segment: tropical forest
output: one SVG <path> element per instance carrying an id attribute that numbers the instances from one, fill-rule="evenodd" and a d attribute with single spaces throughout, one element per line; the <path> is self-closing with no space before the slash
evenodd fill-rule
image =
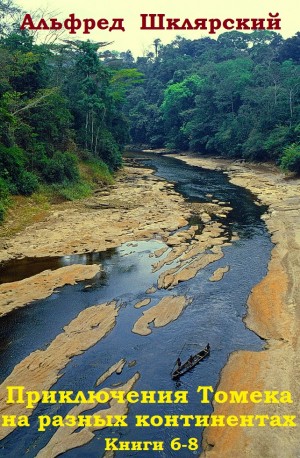
<path id="1" fill-rule="evenodd" d="M 229 31 L 204 37 L 201 30 L 188 30 L 177 36 L 146 28 L 143 37 L 151 37 L 140 53 L 127 47 L 127 27 L 111 32 L 103 27 L 82 35 L 64 30 L 58 12 L 52 29 L 47 26 L 47 18 L 55 15 L 44 6 L 30 13 L 36 28 L 19 28 L 31 0 L 21 7 L 10 0 L 0 1 L 0 456 L 35 458 L 158 458 L 299 457 L 300 356 L 300 32 L 289 36 L 270 30 Z M 77 15 L 82 6 L 85 14 L 106 15 L 114 9 L 128 7 L 120 0 L 101 2 L 71 2 Z M 129 12 L 131 19 L 143 2 L 133 2 Z M 280 21 L 270 13 L 269 21 Z"/>
<path id="2" fill-rule="evenodd" d="M 114 50 L 114 43 L 73 40 L 60 38 L 55 32 L 46 35 L 41 31 L 20 30 L 19 23 L 14 22 L 21 10 L 10 2 L 0 1 L 0 55 L 1 59 L 0 80 L 0 216 L 2 220 L 12 195 L 30 195 L 42 188 L 58 193 L 62 198 L 71 199 L 88 195 L 92 185 L 90 177 L 97 177 L 105 183 L 110 182 L 112 173 L 122 165 L 122 153 L 126 144 L 151 148 L 165 148 L 175 151 L 191 151 L 201 155 L 209 154 L 255 161 L 273 161 L 288 170 L 300 173 L 300 82 L 300 33 L 287 39 L 272 31 L 256 31 L 249 33 L 234 31 L 221 34 L 216 40 L 208 37 L 193 40 L 179 37 L 165 46 L 158 37 L 143 56 L 134 59 L 130 50 L 121 53 Z"/>

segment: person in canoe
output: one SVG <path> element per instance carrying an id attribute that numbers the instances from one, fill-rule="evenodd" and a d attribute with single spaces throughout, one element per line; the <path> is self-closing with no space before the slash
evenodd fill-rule
<path id="1" fill-rule="evenodd" d="M 178 357 L 176 362 L 177 364 L 175 371 L 173 368 L 173 371 L 171 375 L 173 380 L 177 379 L 189 371 L 194 367 L 201 361 L 209 355 L 210 351 L 210 346 L 208 343 L 204 350 L 202 350 L 193 356 L 193 355 L 190 356 L 187 361 L 182 364 L 179 357 Z M 180 361 L 180 366 L 179 364 Z"/>

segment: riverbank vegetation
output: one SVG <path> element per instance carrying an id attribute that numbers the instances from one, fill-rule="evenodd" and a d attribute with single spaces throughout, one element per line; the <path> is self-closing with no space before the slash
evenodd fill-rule
<path id="1" fill-rule="evenodd" d="M 300 132 L 300 33 L 285 40 L 279 34 L 269 31 L 255 31 L 251 33 L 243 33 L 235 31 L 221 34 L 217 39 L 205 38 L 190 40 L 178 36 L 171 44 L 163 46 L 159 39 L 155 40 L 152 49 L 146 56 L 138 58 L 136 63 L 138 70 L 145 74 L 144 82 L 127 97 L 127 111 L 130 121 L 130 132 L 134 144 L 146 144 L 153 148 L 167 147 L 174 150 L 188 150 L 203 154 L 215 154 L 257 161 L 271 160 L 281 164 L 286 169 L 294 170 L 293 152 L 299 148 Z"/>
<path id="2" fill-rule="evenodd" d="M 120 167 L 123 146 L 128 140 L 128 123 L 122 109 L 127 88 L 139 81 L 142 76 L 135 70 L 127 70 L 109 64 L 114 60 L 110 53 L 102 51 L 108 43 L 93 43 L 89 41 L 69 40 L 61 40 L 56 44 L 58 36 L 47 37 L 47 43 L 36 39 L 33 33 L 25 30 L 20 31 L 18 17 L 21 12 L 12 2 L 4 0 L 0 2 L 0 58 L 1 62 L 0 75 L 0 221 L 3 220 L 6 208 L 12 200 L 10 196 L 17 195 L 29 196 L 36 192 L 41 192 L 45 189 L 69 199 L 87 195 L 91 190 L 93 182 L 111 183 L 113 172 Z"/>
<path id="3" fill-rule="evenodd" d="M 208 37 L 194 40 L 177 37 L 171 44 L 163 45 L 160 39 L 156 39 L 144 56 L 134 59 L 130 51 L 120 53 L 113 50 L 113 43 L 65 39 L 56 32 L 50 35 L 43 31 L 20 31 L 19 27 L 22 11 L 9 0 L 0 0 L 0 222 L 14 195 L 30 196 L 34 193 L 43 193 L 65 199 L 73 199 L 89 195 L 95 185 L 112 183 L 112 173 L 121 166 L 124 144 L 146 145 L 151 148 L 168 148 L 175 151 L 189 150 L 201 154 L 217 154 L 227 157 L 258 161 L 274 160 L 282 169 L 300 173 L 299 161 L 300 135 L 300 76 L 299 63 L 300 33 L 285 40 L 279 34 L 269 31 L 255 31 L 251 33 L 227 32 L 214 39 Z"/>

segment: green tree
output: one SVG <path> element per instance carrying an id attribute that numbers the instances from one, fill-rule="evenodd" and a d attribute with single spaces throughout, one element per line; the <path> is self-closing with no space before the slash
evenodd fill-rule
<path id="1" fill-rule="evenodd" d="M 297 173 L 295 174 L 300 174 L 300 144 L 293 144 L 284 148 L 284 151 L 280 161 L 280 164 L 281 168 L 285 171 L 289 171 Z"/>
<path id="2" fill-rule="evenodd" d="M 197 94 L 200 90 L 202 86 L 202 81 L 198 76 L 194 75 L 181 82 L 172 84 L 165 90 L 163 104 L 162 102 L 161 109 L 165 128 L 167 143 L 172 148 L 184 148 L 188 147 L 188 141 L 182 129 L 184 121 L 184 113 L 194 107 L 194 101 Z"/>

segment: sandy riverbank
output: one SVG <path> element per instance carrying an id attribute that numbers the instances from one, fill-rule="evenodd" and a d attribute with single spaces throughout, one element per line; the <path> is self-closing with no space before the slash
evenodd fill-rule
<path id="1" fill-rule="evenodd" d="M 261 203 L 268 205 L 269 209 L 264 218 L 275 245 L 269 265 L 267 275 L 253 290 L 248 301 L 248 312 L 245 319 L 246 325 L 266 341 L 266 351 L 256 353 L 252 352 L 237 352 L 232 354 L 222 373 L 218 390 L 226 391 L 235 390 L 263 391 L 268 390 L 291 391 L 294 404 L 252 404 L 214 404 L 215 414 L 234 415 L 246 414 L 259 415 L 297 415 L 300 407 L 300 368 L 299 362 L 300 349 L 299 334 L 300 300 L 300 179 L 288 179 L 273 166 L 243 164 L 222 159 L 202 158 L 182 156 L 177 158 L 189 164 L 216 170 L 224 170 L 228 175 L 231 182 L 248 189 L 256 195 Z M 203 442 L 204 448 L 203 456 L 208 458 L 219 457 L 226 458 L 232 457 L 293 458 L 299 455 L 300 427 L 243 427 L 211 427 L 206 429 Z"/>
<path id="2" fill-rule="evenodd" d="M 130 167 L 123 170 L 119 173 L 114 186 L 100 192 L 95 193 L 93 197 L 64 206 L 53 206 L 51 213 L 44 221 L 31 225 L 13 237 L 0 240 L 0 263 L 13 259 L 63 256 L 89 252 L 97 252 L 119 246 L 124 242 L 159 237 L 163 240 L 167 240 L 171 232 L 186 225 L 192 210 L 186 204 L 182 196 L 173 190 L 173 185 L 161 179 L 155 177 L 152 170 L 135 167 Z M 101 270 L 98 265 L 76 265 L 64 267 L 53 271 L 47 270 L 20 281 L 5 283 L 0 286 L 0 316 L 6 314 L 35 300 L 44 298 L 50 295 L 54 290 L 63 286 L 94 277 Z"/>
<path id="3" fill-rule="evenodd" d="M 61 256 L 91 252 L 98 252 L 118 246 L 127 241 L 148 239 L 156 235 L 168 237 L 169 233 L 187 224 L 187 219 L 192 211 L 185 205 L 184 198 L 174 190 L 174 186 L 166 181 L 159 179 L 153 175 L 153 170 L 134 167 L 125 167 L 117 176 L 115 185 L 97 192 L 90 198 L 64 205 L 53 206 L 51 213 L 44 221 L 33 224 L 13 237 L 6 239 L 1 239 L 0 248 L 0 263 L 11 259 L 29 257 Z"/>
<path id="4" fill-rule="evenodd" d="M 188 280 L 209 263 L 222 258 L 222 245 L 227 243 L 220 224 L 215 224 L 210 215 L 227 213 L 231 208 L 214 204 L 190 205 L 173 189 L 173 185 L 155 177 L 150 169 L 132 168 L 126 169 L 120 174 L 114 187 L 98 193 L 92 198 L 72 204 L 67 208 L 57 206 L 44 221 L 32 225 L 12 238 L 3 242 L 0 251 L 0 261 L 25 257 L 56 256 L 105 250 L 129 241 L 158 237 L 167 244 L 154 254 L 153 271 L 158 270 L 171 261 L 177 260 L 178 265 L 175 269 L 168 269 L 159 276 L 158 288 L 171 288 L 180 281 Z M 294 401 L 293 405 L 237 404 L 233 405 L 220 404 L 215 406 L 215 413 L 232 414 L 248 413 L 255 414 L 284 415 L 297 414 L 299 403 L 299 388 L 298 339 L 297 332 L 299 317 L 299 257 L 300 243 L 299 180 L 287 181 L 275 168 L 266 166 L 258 167 L 221 160 L 181 156 L 178 158 L 195 165 L 215 169 L 223 169 L 228 173 L 231 181 L 250 190 L 258 196 L 262 203 L 269 205 L 269 212 L 266 216 L 266 222 L 276 245 L 273 251 L 268 274 L 253 290 L 248 305 L 247 325 L 267 341 L 267 351 L 255 353 L 247 352 L 234 352 L 222 373 L 219 390 L 291 390 Z M 207 428 L 204 439 L 205 457 L 233 457 L 296 457 L 298 452 L 299 433 L 298 428 L 231 428 Z M 205 227 L 200 235 L 193 226 L 174 235 L 173 231 L 186 225 L 191 212 L 197 212 Z M 148 290 L 138 307 L 153 305 L 154 310 L 140 314 L 148 320 L 148 315 L 158 310 L 147 296 Z M 219 280 L 230 266 L 226 266 L 212 278 Z M 163 259 L 159 259 L 166 250 L 170 250 Z M 211 250 L 210 254 L 204 256 L 204 250 Z"/>
<path id="5" fill-rule="evenodd" d="M 84 310 L 64 328 L 63 332 L 56 337 L 45 350 L 37 350 L 33 352 L 15 366 L 12 372 L 0 385 L 0 415 L 30 415 L 36 406 L 37 400 L 31 408 L 22 403 L 14 403 L 10 404 L 6 402 L 7 396 L 7 387 L 12 386 L 21 386 L 26 391 L 40 392 L 49 390 L 52 386 L 61 376 L 61 372 L 75 355 L 79 355 L 94 345 L 104 337 L 115 326 L 116 318 L 118 311 L 116 302 L 112 302 L 93 306 Z M 16 426 L 9 426 L 0 430 L 0 441 L 14 430 Z"/>
<path id="6" fill-rule="evenodd" d="M 195 276 L 198 272 L 209 264 L 217 261 L 223 257 L 222 246 L 228 243 L 221 223 L 213 220 L 214 215 L 224 217 L 232 210 L 224 203 L 187 203 L 181 195 L 174 191 L 174 185 L 154 176 L 152 170 L 136 167 L 130 167 L 124 169 L 119 175 L 114 186 L 108 190 L 96 193 L 92 198 L 77 202 L 66 208 L 54 207 L 50 215 L 44 221 L 31 225 L 15 236 L 1 241 L 3 247 L 0 251 L 0 262 L 23 258 L 55 257 L 90 252 L 97 252 L 120 246 L 124 241 L 134 244 L 134 240 L 147 240 L 154 238 L 161 241 L 163 246 L 152 255 L 159 260 L 153 264 L 153 271 L 157 271 L 176 261 L 176 265 L 162 271 L 159 276 L 158 284 L 154 287 L 168 289 Z M 0 286 L 0 316 L 8 313 L 33 301 L 47 297 L 56 289 L 68 284 L 94 277 L 100 270 L 99 265 L 79 266 L 73 265 L 54 270 L 47 270 L 19 281 L 5 283 Z M 200 235 L 198 225 L 191 226 L 184 230 L 180 229 L 188 225 L 188 217 L 196 214 L 203 227 Z M 152 293 L 151 288 L 144 293 Z M 167 250 L 167 255 L 160 259 Z"/>
<path id="7" fill-rule="evenodd" d="M 177 319 L 193 298 L 167 295 L 161 300 L 151 296 L 158 288 L 170 289 L 180 281 L 185 281 L 195 276 L 199 270 L 223 257 L 222 246 L 228 244 L 222 224 L 213 220 L 216 214 L 223 218 L 232 209 L 225 203 L 188 204 L 182 196 L 174 191 L 172 184 L 155 177 L 151 170 L 131 167 L 122 172 L 113 187 L 86 200 L 64 207 L 54 207 L 46 220 L 32 225 L 17 235 L 2 242 L 1 261 L 26 257 L 60 256 L 91 251 L 102 251 L 128 241 L 134 247 L 136 240 L 156 238 L 161 241 L 161 247 L 149 255 L 153 258 L 153 272 L 164 270 L 160 273 L 157 285 L 149 285 L 144 298 L 135 304 L 136 308 L 144 307 L 131 331 L 145 336 L 152 332 L 152 328 L 164 326 Z M 31 414 L 36 406 L 26 410 L 23 404 L 5 404 L 7 386 L 25 385 L 25 389 L 40 392 L 50 389 L 73 357 L 86 351 L 112 330 L 115 324 L 118 310 L 115 302 L 88 307 L 67 325 L 45 349 L 34 351 L 17 364 L 0 386 L 1 414 L 18 415 Z M 53 270 L 47 270 L 25 279 L 0 285 L 0 315 L 6 314 L 35 300 L 49 296 L 56 289 L 95 276 L 102 268 L 98 265 L 72 265 Z M 87 443 L 94 437 L 93 428 L 86 428 L 79 432 L 69 428 L 59 428 L 39 455 L 55 457 L 62 452 Z M 101 374 L 96 384 L 102 383 L 115 371 L 120 372 L 126 362 L 124 358 Z M 126 412 L 127 405 L 119 412 L 119 406 L 113 402 L 108 409 L 99 411 L 103 415 Z M 197 224 L 181 229 L 188 224 L 188 218 L 195 214 L 201 222 L 201 232 Z M 133 386 L 139 375 L 135 374 L 122 388 L 126 390 Z M 0 431 L 0 439 L 6 437 L 15 429 L 11 426 Z M 82 405 L 81 409 L 86 410 L 97 407 Z M 80 408 L 76 407 L 71 412 L 80 413 Z"/>
<path id="8" fill-rule="evenodd" d="M 53 271 L 49 270 L 44 271 L 39 274 L 33 276 L 19 281 L 0 285 L 0 318 L 15 309 L 23 306 L 37 299 L 43 299 L 50 296 L 56 289 L 66 285 L 73 285 L 80 281 L 90 279 L 96 276 L 100 271 L 101 267 L 98 265 L 75 265 L 62 267 Z"/>

